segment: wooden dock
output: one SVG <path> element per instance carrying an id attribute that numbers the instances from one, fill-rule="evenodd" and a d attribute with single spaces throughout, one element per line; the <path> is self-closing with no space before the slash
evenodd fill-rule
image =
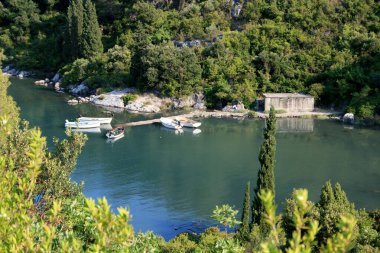
<path id="1" fill-rule="evenodd" d="M 158 118 L 156 119 L 147 120 L 132 122 L 130 122 L 122 124 L 117 124 L 117 127 L 129 127 L 138 126 L 147 125 L 151 124 L 160 123 L 160 118 Z M 169 118 L 173 119 L 177 117 L 181 117 L 190 118 L 194 116 L 193 113 L 189 113 L 189 114 L 178 115 L 166 117 L 167 118 Z"/>

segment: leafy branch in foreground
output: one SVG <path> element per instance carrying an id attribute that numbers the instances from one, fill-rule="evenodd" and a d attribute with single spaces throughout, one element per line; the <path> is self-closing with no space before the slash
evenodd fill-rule
<path id="1" fill-rule="evenodd" d="M 319 225 L 317 221 L 307 216 L 307 214 L 312 206 L 308 201 L 308 191 L 305 189 L 300 189 L 295 191 L 296 203 L 296 207 L 294 211 L 293 221 L 295 229 L 292 234 L 292 238 L 287 241 L 285 250 L 282 248 L 279 240 L 280 228 L 279 223 L 280 217 L 275 215 L 276 209 L 274 202 L 274 196 L 270 191 L 260 190 L 259 196 L 263 204 L 265 210 L 264 219 L 271 228 L 269 241 L 262 243 L 260 252 L 265 253 L 269 253 L 286 252 L 290 253 L 307 252 L 312 252 L 317 245 L 316 236 L 319 230 Z M 322 247 L 322 252 L 337 253 L 341 253 L 349 251 L 352 246 L 351 244 L 353 236 L 353 230 L 357 220 L 352 216 L 348 216 L 342 215 L 338 224 L 339 230 L 333 237 L 327 240 L 327 245 Z"/>
<path id="2" fill-rule="evenodd" d="M 227 234 L 227 227 L 232 228 L 241 223 L 241 222 L 236 219 L 236 216 L 238 212 L 238 210 L 234 210 L 230 205 L 226 204 L 225 204 L 220 207 L 218 206 L 213 210 L 213 214 L 211 217 L 217 221 L 225 227 L 225 231 Z"/>

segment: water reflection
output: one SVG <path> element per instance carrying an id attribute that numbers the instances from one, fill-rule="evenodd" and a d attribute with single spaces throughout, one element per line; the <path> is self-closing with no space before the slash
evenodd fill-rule
<path id="1" fill-rule="evenodd" d="M 292 133 L 301 132 L 305 133 L 309 132 L 313 132 L 314 128 L 314 119 L 300 118 L 281 118 L 277 119 L 277 132 L 280 133 Z"/>
<path id="2" fill-rule="evenodd" d="M 101 133 L 101 129 L 99 128 L 89 128 L 83 129 L 75 128 L 70 129 L 75 132 L 88 133 Z"/>

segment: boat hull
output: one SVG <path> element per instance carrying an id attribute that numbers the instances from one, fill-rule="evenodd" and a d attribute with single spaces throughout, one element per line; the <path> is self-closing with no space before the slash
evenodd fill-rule
<path id="1" fill-rule="evenodd" d="M 178 122 L 179 121 L 182 126 L 188 128 L 197 128 L 201 126 L 201 122 L 199 122 L 183 117 L 177 117 L 174 119 Z"/>
<path id="2" fill-rule="evenodd" d="M 98 128 L 100 127 L 100 123 L 98 122 L 72 122 L 66 121 L 65 126 L 67 128 L 87 129 L 90 128 Z"/>
<path id="3" fill-rule="evenodd" d="M 106 137 L 109 139 L 118 139 L 124 137 L 124 128 L 116 128 L 111 130 L 106 133 Z"/>
<path id="4" fill-rule="evenodd" d="M 175 121 L 169 118 L 162 118 L 164 117 L 160 118 L 160 120 L 162 124 L 164 127 L 177 130 L 182 128 L 182 126 L 178 124 L 175 123 Z"/>
<path id="5" fill-rule="evenodd" d="M 99 122 L 101 124 L 110 124 L 112 120 L 112 118 L 111 117 L 107 118 L 102 118 L 86 117 L 81 117 L 77 119 L 79 120 L 77 121 L 82 122 Z"/>
<path id="6" fill-rule="evenodd" d="M 114 135 L 106 134 L 107 138 L 110 139 L 118 139 L 124 137 L 124 132 L 120 133 L 122 134 Z"/>

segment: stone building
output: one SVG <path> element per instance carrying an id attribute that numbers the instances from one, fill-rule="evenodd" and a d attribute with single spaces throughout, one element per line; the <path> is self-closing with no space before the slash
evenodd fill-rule
<path id="1" fill-rule="evenodd" d="M 296 93 L 264 93 L 264 110 L 269 111 L 272 105 L 276 110 L 283 110 L 287 112 L 309 112 L 314 110 L 314 98 L 313 96 Z"/>

